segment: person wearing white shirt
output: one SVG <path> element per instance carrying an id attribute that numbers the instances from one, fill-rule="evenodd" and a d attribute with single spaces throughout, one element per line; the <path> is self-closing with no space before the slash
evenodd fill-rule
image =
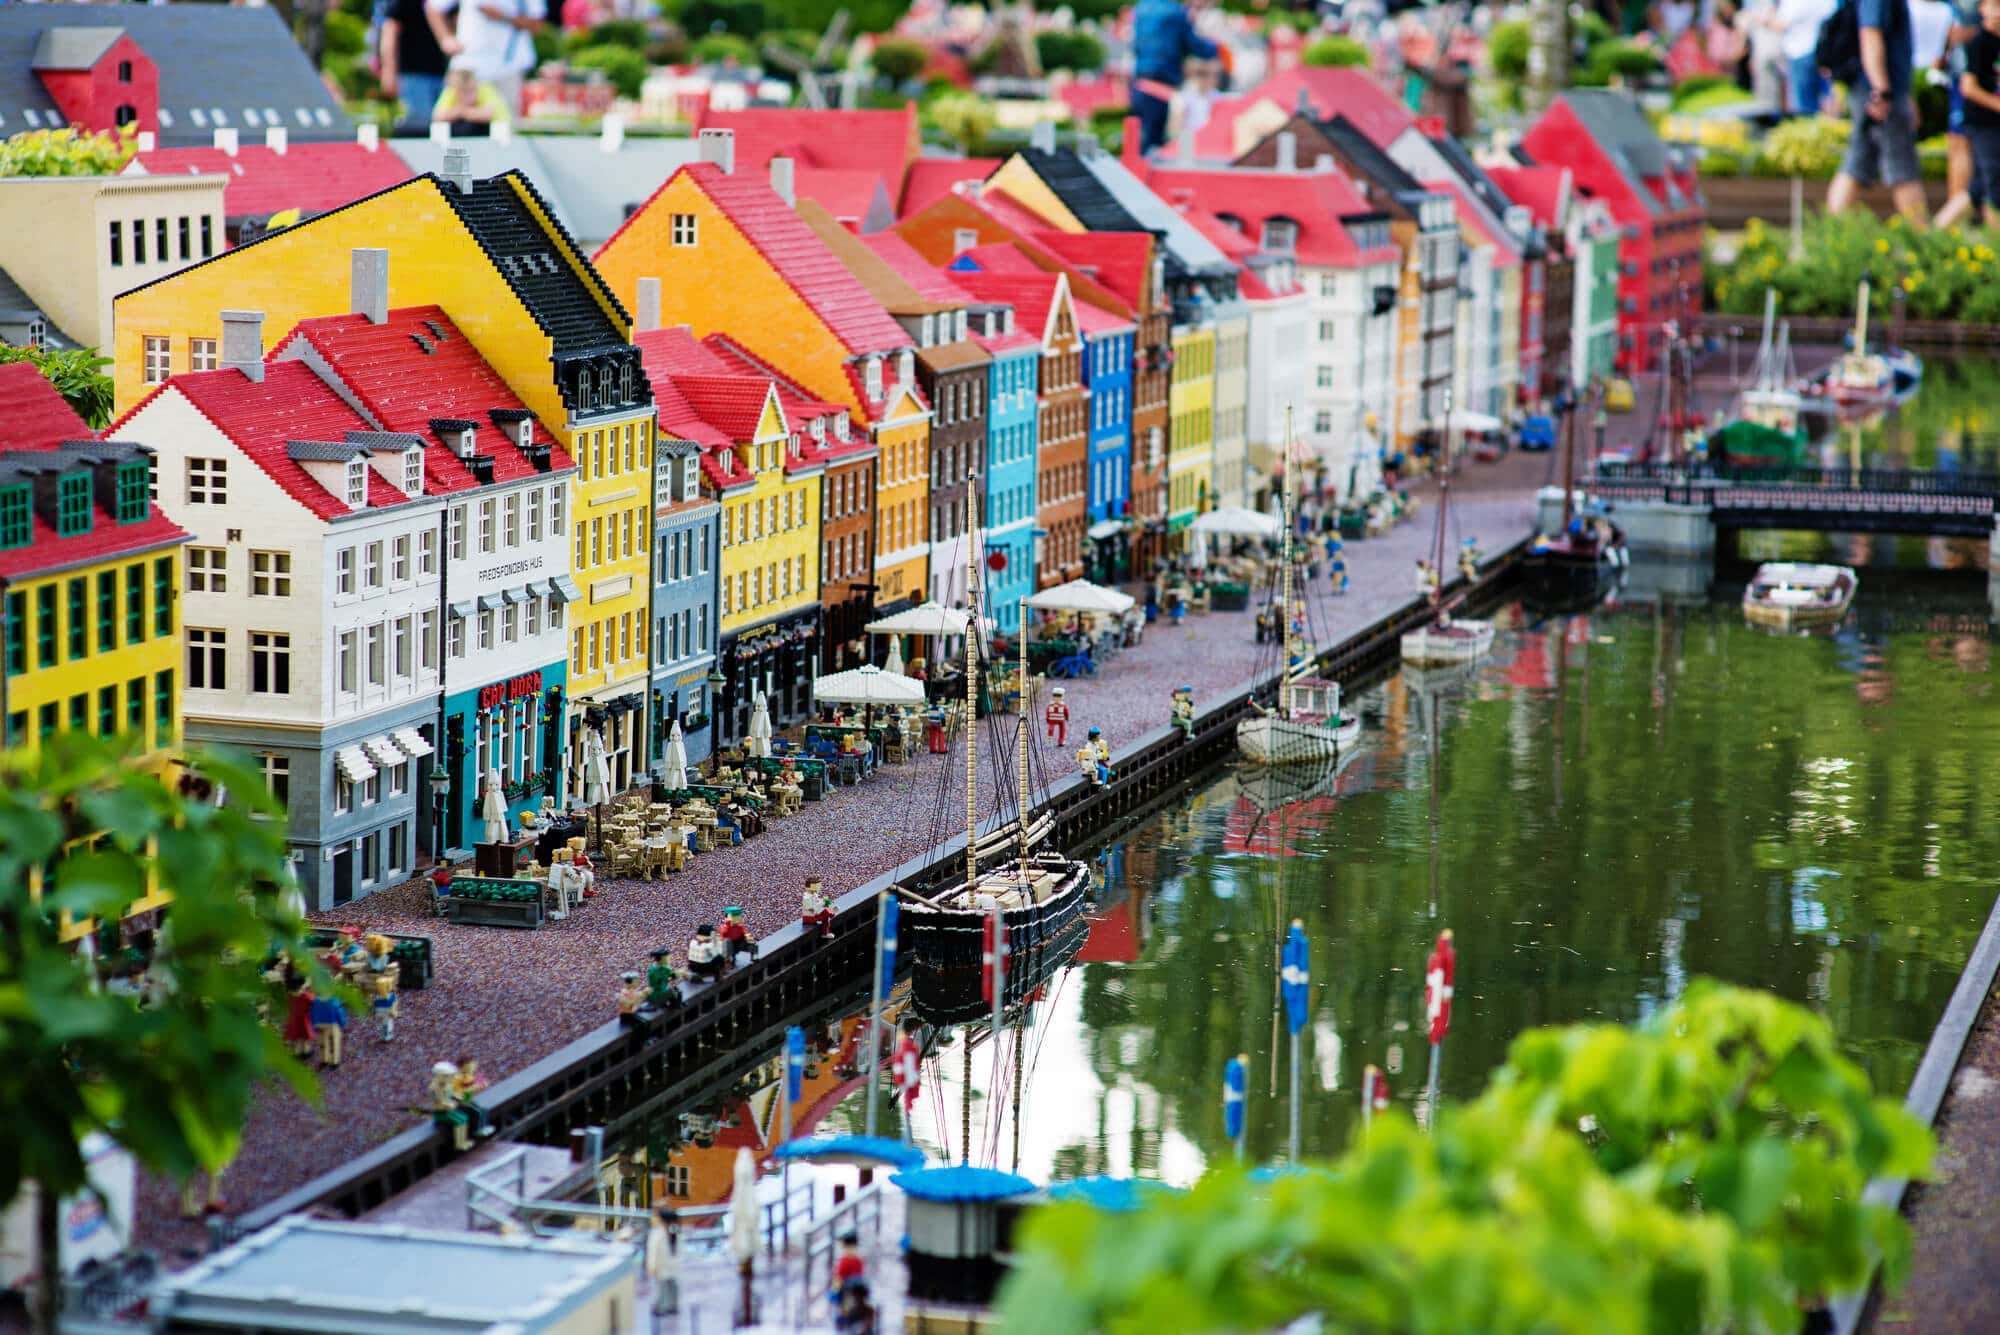
<path id="1" fill-rule="evenodd" d="M 1817 63 L 1816 49 L 1820 27 L 1837 7 L 1837 0 L 1780 0 L 1776 7 L 1765 15 L 1764 21 L 1781 33 L 1780 49 L 1789 69 L 1789 115 L 1800 116 L 1816 114 L 1829 90 Z"/>
<path id="2" fill-rule="evenodd" d="M 537 64 L 533 37 L 547 22 L 546 0 L 463 0 L 455 5 L 449 0 L 428 0 L 434 10 L 444 12 L 457 8 L 456 40 L 481 80 L 497 88 L 511 111 L 519 112 L 524 78 Z"/>
<path id="3" fill-rule="evenodd" d="M 1951 5 L 1942 0 L 1909 0 L 1912 25 L 1912 46 L 1915 68 L 1921 72 L 1939 67 L 1944 58 L 1954 24 L 1955 13 Z"/>

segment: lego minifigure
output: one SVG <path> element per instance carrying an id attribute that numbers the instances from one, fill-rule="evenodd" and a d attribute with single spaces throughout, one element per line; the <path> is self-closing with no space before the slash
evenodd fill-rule
<path id="1" fill-rule="evenodd" d="M 282 1036 L 294 1055 L 304 1059 L 312 1052 L 315 1038 L 312 1015 L 315 998 L 310 982 L 302 973 L 293 968 L 285 978 L 288 991 L 287 1016 Z"/>
<path id="2" fill-rule="evenodd" d="M 1195 710 L 1192 685 L 1182 685 L 1173 692 L 1171 707 L 1172 725 L 1180 729 L 1185 737 L 1191 739 L 1194 730 Z"/>
<path id="3" fill-rule="evenodd" d="M 432 1067 L 428 1090 L 434 1125 L 450 1128 L 454 1147 L 461 1152 L 471 1149 L 468 1113 L 456 1096 L 456 1082 L 459 1072 L 457 1066 L 448 1061 L 439 1061 Z"/>
<path id="4" fill-rule="evenodd" d="M 641 975 L 635 971 L 626 971 L 621 976 L 621 984 L 616 994 L 619 1015 L 622 1020 L 633 1020 L 648 998 L 648 992 L 641 980 Z"/>
<path id="5" fill-rule="evenodd" d="M 368 952 L 362 941 L 362 933 L 360 927 L 349 925 L 339 929 L 339 941 L 336 960 L 330 962 L 339 974 L 352 981 L 364 970 L 368 968 Z"/>
<path id="6" fill-rule="evenodd" d="M 720 977 L 728 965 L 728 951 L 724 942 L 717 936 L 715 927 L 711 924 L 700 924 L 689 942 L 686 953 L 686 966 L 690 974 L 698 980 L 712 981 Z"/>
<path id="7" fill-rule="evenodd" d="M 376 975 L 374 980 L 373 1013 L 377 1023 L 379 1037 L 382 1042 L 393 1041 L 398 1005 L 397 978 L 393 970 Z"/>
<path id="8" fill-rule="evenodd" d="M 850 1230 L 839 1237 L 839 1249 L 833 1265 L 833 1292 L 830 1296 L 836 1307 L 840 1306 L 843 1298 L 851 1287 L 858 1284 L 866 1287 L 866 1263 L 861 1253 L 859 1234 Z"/>
<path id="9" fill-rule="evenodd" d="M 310 1005 L 311 1024 L 317 1040 L 319 1063 L 322 1068 L 337 1069 L 342 1061 L 342 1041 L 348 1018 L 344 1003 L 336 995 L 314 996 Z"/>
<path id="10" fill-rule="evenodd" d="M 1103 741 L 1100 728 L 1093 726 L 1089 731 L 1085 745 L 1075 754 L 1081 770 L 1086 779 L 1099 787 L 1107 787 L 1114 773 L 1109 764 L 1110 752 L 1107 744 Z"/>
<path id="11" fill-rule="evenodd" d="M 571 840 L 572 853 L 570 864 L 573 888 L 577 888 L 581 899 L 596 897 L 593 866 L 580 838 Z"/>
<path id="12" fill-rule="evenodd" d="M 1462 543 L 1459 554 L 1459 570 L 1462 577 L 1469 581 L 1476 581 L 1479 576 L 1479 567 L 1481 555 L 1474 538 L 1465 538 Z"/>
<path id="13" fill-rule="evenodd" d="M 549 915 L 552 919 L 560 920 L 567 919 L 571 906 L 572 889 L 581 890 L 571 864 L 569 853 L 562 848 L 551 852 L 551 860 L 546 879 L 547 886 L 555 901 L 555 907 Z"/>
<path id="14" fill-rule="evenodd" d="M 817 929 L 820 937 L 825 940 L 832 936 L 831 923 L 835 915 L 830 902 L 825 894 L 821 878 L 813 876 L 807 878 L 801 900 L 801 924 L 807 930 Z"/>
<path id="15" fill-rule="evenodd" d="M 1065 698 L 1065 687 L 1057 686 L 1052 689 L 1052 697 L 1045 709 L 1045 720 L 1048 738 L 1058 747 L 1066 746 L 1067 727 L 1070 716 L 1070 710 Z"/>
<path id="16" fill-rule="evenodd" d="M 388 971 L 396 967 L 393 958 L 393 943 L 387 936 L 377 933 L 370 933 L 362 939 L 366 950 L 367 968 L 371 973 L 380 974 Z"/>
<path id="17" fill-rule="evenodd" d="M 486 844 L 501 844 L 507 842 L 508 836 L 507 804 L 499 769 L 490 767 L 486 772 L 480 806 Z"/>
<path id="18" fill-rule="evenodd" d="M 652 1312 L 657 1316 L 672 1316 L 678 1312 L 680 1260 L 678 1249 L 679 1232 L 676 1211 L 667 1207 L 660 1207 L 649 1227 L 646 1255 L 646 1268 L 654 1286 Z"/>
<path id="19" fill-rule="evenodd" d="M 745 954 L 754 960 L 757 953 L 757 944 L 748 932 L 744 910 L 739 907 L 729 907 L 724 909 L 724 921 L 718 934 L 725 945 L 725 951 L 732 964 L 737 963 L 737 956 Z"/>
<path id="20" fill-rule="evenodd" d="M 652 963 L 646 972 L 644 1000 L 646 1005 L 655 1009 L 677 1006 L 681 1003 L 681 995 L 677 983 L 677 973 L 671 963 L 670 952 L 666 947 L 659 947 L 650 952 Z"/>
<path id="21" fill-rule="evenodd" d="M 1438 575 L 1427 559 L 1419 559 L 1416 564 L 1416 591 L 1421 596 L 1434 596 L 1439 586 Z"/>
<path id="22" fill-rule="evenodd" d="M 474 1101 L 475 1096 L 486 1088 L 488 1083 L 478 1072 L 476 1059 L 461 1057 L 456 1064 L 457 1072 L 452 1081 L 453 1093 L 460 1106 L 466 1112 L 468 1128 L 472 1134 L 483 1137 L 493 1134 L 485 1124 L 483 1111 Z"/>
<path id="23" fill-rule="evenodd" d="M 1341 539 L 1336 536 L 1330 536 L 1327 540 L 1327 557 L 1329 565 L 1331 592 L 1335 595 L 1344 595 L 1349 586 L 1349 577 L 1344 555 L 1344 545 Z"/>

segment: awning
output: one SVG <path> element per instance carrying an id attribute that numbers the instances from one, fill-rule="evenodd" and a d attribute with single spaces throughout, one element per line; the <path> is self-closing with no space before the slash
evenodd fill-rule
<path id="1" fill-rule="evenodd" d="M 432 754 L 435 750 L 416 728 L 400 728 L 392 731 L 390 737 L 401 750 L 412 758 L 419 758 Z"/>
<path id="2" fill-rule="evenodd" d="M 1120 519 L 1105 519 L 1092 524 L 1087 531 L 1087 537 L 1092 541 L 1102 541 L 1118 535 L 1126 529 L 1127 521 Z"/>
<path id="3" fill-rule="evenodd" d="M 566 575 L 556 577 L 552 582 L 552 593 L 564 602 L 575 602 L 581 600 L 581 592 L 573 579 Z"/>
<path id="4" fill-rule="evenodd" d="M 484 594 L 478 596 L 477 603 L 480 610 L 485 611 L 497 610 L 501 603 L 501 597 L 496 594 Z"/>
<path id="5" fill-rule="evenodd" d="M 550 590 L 549 581 L 533 581 L 526 586 L 526 591 L 531 598 L 546 597 Z"/>
<path id="6" fill-rule="evenodd" d="M 531 596 L 528 590 L 524 588 L 509 588 L 503 592 L 502 597 L 505 603 L 512 605 L 517 605 L 529 601 Z"/>
<path id="7" fill-rule="evenodd" d="M 368 758 L 381 768 L 391 768 L 403 762 L 405 758 L 403 754 L 388 737 L 367 739 L 362 744 L 362 749 Z"/>
<path id="8" fill-rule="evenodd" d="M 359 746 L 338 749 L 335 754 L 336 769 L 340 776 L 351 784 L 360 784 L 375 776 L 377 771 Z"/>
<path id="9" fill-rule="evenodd" d="M 449 611 L 452 616 L 461 619 L 469 619 L 475 611 L 475 603 L 470 599 L 449 604 Z"/>

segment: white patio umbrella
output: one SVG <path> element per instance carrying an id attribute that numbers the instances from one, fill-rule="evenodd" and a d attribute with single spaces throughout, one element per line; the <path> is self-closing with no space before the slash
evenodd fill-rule
<path id="1" fill-rule="evenodd" d="M 1039 592 L 1026 600 L 1028 606 L 1040 610 L 1075 611 L 1120 615 L 1134 606 L 1135 600 L 1129 595 L 1079 579 Z"/>
<path id="2" fill-rule="evenodd" d="M 890 648 L 881 670 L 886 674 L 900 676 L 905 675 L 906 670 L 902 654 L 902 637 L 898 635 L 891 635 Z"/>
<path id="3" fill-rule="evenodd" d="M 486 841 L 489 845 L 506 842 L 507 828 L 507 805 L 500 773 L 497 768 L 488 768 L 485 777 L 485 785 L 480 807 Z"/>
<path id="4" fill-rule="evenodd" d="M 748 1148 L 739 1148 L 734 1167 L 734 1180 L 730 1204 L 730 1250 L 739 1267 L 742 1286 L 741 1298 L 743 1309 L 740 1325 L 747 1326 L 754 1324 L 752 1296 L 754 1260 L 759 1247 L 760 1213 L 756 1195 L 756 1162 Z"/>
<path id="5" fill-rule="evenodd" d="M 963 634 L 970 616 L 965 610 L 946 607 L 934 601 L 928 602 L 867 624 L 864 628 L 868 634 L 916 635 L 934 636 Z"/>
<path id="6" fill-rule="evenodd" d="M 887 672 L 873 665 L 864 666 L 819 677 L 814 681 L 813 692 L 816 703 L 830 703 L 864 705 L 918 705 L 924 703 L 926 697 L 923 683 L 901 675 Z"/>
<path id="7" fill-rule="evenodd" d="M 760 688 L 755 697 L 747 741 L 750 754 L 757 757 L 768 757 L 771 752 L 772 727 L 767 694 Z"/>
<path id="8" fill-rule="evenodd" d="M 1496 432 L 1503 429 L 1504 423 L 1498 418 L 1489 414 L 1463 409 L 1454 409 L 1450 414 L 1448 420 L 1448 429 L 1460 432 L 1481 433 Z"/>
<path id="9" fill-rule="evenodd" d="M 1229 506 L 1202 513 L 1195 518 L 1191 526 L 1193 532 L 1220 536 L 1252 538 L 1276 538 L 1282 529 L 1276 517 L 1241 507 Z"/>
<path id="10" fill-rule="evenodd" d="M 598 806 L 610 799 L 610 774 L 605 744 L 600 728 L 586 728 L 584 735 L 584 799 L 587 806 Z"/>
<path id="11" fill-rule="evenodd" d="M 665 753 L 665 786 L 671 791 L 679 791 L 687 788 L 687 755 L 683 731 L 679 720 L 675 719 L 672 723 Z"/>

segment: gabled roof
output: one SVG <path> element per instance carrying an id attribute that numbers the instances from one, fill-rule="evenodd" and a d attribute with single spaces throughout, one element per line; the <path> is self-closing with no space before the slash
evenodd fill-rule
<path id="1" fill-rule="evenodd" d="M 1187 274 L 1206 275 L 1234 274 L 1236 266 L 1218 251 L 1116 157 L 1100 152 L 1074 156 L 1137 223 L 1107 230 L 1156 232 L 1162 236 L 1170 270 L 1177 265 Z"/>
<path id="2" fill-rule="evenodd" d="M 963 306 L 972 304 L 973 300 L 964 290 L 951 281 L 947 272 L 930 264 L 899 235 L 892 231 L 884 231 L 861 238 L 864 244 L 912 288 L 927 299 L 946 306 Z"/>
<path id="3" fill-rule="evenodd" d="M 1190 200 L 1174 199 L 1175 206 L 1184 218 L 1221 251 L 1235 261 L 1246 266 L 1249 259 L 1259 253 L 1259 244 L 1235 226 Z"/>
<path id="4" fill-rule="evenodd" d="M 272 361 L 298 356 L 317 362 L 344 388 L 366 416 L 385 432 L 411 433 L 425 446 L 425 495 L 450 494 L 482 485 L 440 437 L 440 431 L 469 425 L 476 429 L 479 452 L 492 458 L 495 484 L 527 479 L 541 471 L 491 420 L 496 411 L 506 419 L 519 413 L 534 421 L 531 442 L 550 447 L 550 469 L 560 471 L 574 467 L 572 459 L 439 306 L 395 308 L 381 326 L 356 313 L 303 320 L 272 350 Z"/>
<path id="5" fill-rule="evenodd" d="M 712 334 L 702 340 L 702 344 L 727 364 L 766 378 L 777 392 L 780 406 L 802 449 L 798 455 L 787 453 L 787 472 L 843 462 L 857 455 L 872 453 L 876 448 L 865 427 L 855 423 L 846 406 L 819 399 L 728 335 Z M 839 418 L 850 422 L 849 438 L 844 443 L 830 430 L 823 443 L 815 441 L 806 429 L 814 418 Z"/>
<path id="6" fill-rule="evenodd" d="M 906 217 L 923 209 L 940 197 L 952 193 L 954 186 L 963 181 L 985 181 L 1002 164 L 1000 159 L 978 158 L 936 158 L 920 157 L 911 166 L 905 182 L 898 210 L 898 217 Z"/>
<path id="7" fill-rule="evenodd" d="M 1429 143 L 1444 159 L 1456 176 L 1490 213 L 1502 220 L 1513 202 L 1457 139 L 1447 134 L 1426 135 Z"/>
<path id="8" fill-rule="evenodd" d="M 701 375 L 726 374 L 738 368 L 694 336 L 687 325 L 646 331 L 635 335 L 634 342 L 642 352 L 649 375 L 656 373 L 668 375 L 696 374 Z"/>
<path id="9" fill-rule="evenodd" d="M 911 344 L 907 334 L 764 178 L 739 170 L 729 175 L 710 163 L 697 163 L 681 169 L 673 179 L 684 177 L 703 191 L 797 295 L 850 355 L 888 352 Z M 658 193 L 643 208 L 654 207 Z"/>
<path id="10" fill-rule="evenodd" d="M 540 327 L 550 337 L 557 357 L 626 346 L 629 318 L 563 227 L 548 216 L 547 206 L 528 178 L 515 171 L 498 177 L 473 180 L 470 193 L 440 179 L 440 192 Z"/>
<path id="11" fill-rule="evenodd" d="M 74 429 L 63 433 L 68 439 L 45 444 L 11 440 L 16 418 L 27 419 L 44 435 L 68 406 L 57 394 L 53 406 L 46 399 L 56 392 L 32 366 L 17 362 L 0 366 L 0 429 L 9 434 L 0 436 L 0 485 L 27 480 L 42 472 L 86 467 L 86 460 L 128 460 L 146 457 L 151 451 L 130 442 L 98 441 L 80 419 L 68 414 Z M 93 485 L 93 517 L 88 531 L 64 535 L 46 523 L 40 506 L 30 506 L 28 543 L 0 551 L 0 581 L 45 574 L 99 561 L 125 557 L 186 541 L 189 535 L 151 504 L 144 519 L 122 524 L 105 503 L 110 497 Z"/>
<path id="12" fill-rule="evenodd" d="M 372 424 L 353 409 L 303 361 L 267 362 L 263 381 L 252 381 L 236 368 L 181 374 L 147 395 L 111 429 L 114 434 L 163 394 L 178 393 L 295 501 L 320 520 L 332 520 L 352 513 L 344 501 L 325 489 L 287 450 L 293 440 L 343 440 L 347 432 L 373 430 Z M 368 507 L 409 503 L 400 492 L 378 493 L 371 473 Z"/>
<path id="13" fill-rule="evenodd" d="M 1491 248 L 1495 266 L 1504 268 L 1519 264 L 1521 257 L 1521 243 L 1501 228 L 1496 228 L 1490 217 L 1472 198 L 1467 187 L 1455 180 L 1438 180 L 1424 183 L 1426 189 L 1452 197 L 1460 225 L 1471 232 L 1478 243 Z"/>
<path id="14" fill-rule="evenodd" d="M 1231 217 L 1244 221 L 1252 251 L 1261 245 L 1263 224 L 1275 219 L 1289 221 L 1298 227 L 1294 255 L 1299 264 L 1314 267 L 1348 267 L 1394 260 L 1398 253 L 1393 246 L 1363 251 L 1339 219 L 1369 214 L 1374 211 L 1346 177 L 1337 171 L 1279 171 L 1237 167 L 1225 169 L 1153 169 L 1148 182 L 1171 199 L 1184 190 L 1204 210 L 1226 220 Z"/>
<path id="15" fill-rule="evenodd" d="M 1079 330 L 1087 340 L 1134 331 L 1137 327 L 1134 319 L 1119 316 L 1086 302 L 1071 302 Z"/>
<path id="16" fill-rule="evenodd" d="M 918 292 L 863 239 L 841 225 L 829 210 L 813 199 L 801 198 L 796 213 L 878 303 L 893 316 L 919 316 L 956 308 L 952 303 L 935 301 Z"/>
<path id="17" fill-rule="evenodd" d="M 411 173 L 398 156 L 384 147 L 371 150 L 357 143 L 295 143 L 282 154 L 262 145 L 244 146 L 233 155 L 211 147 L 164 148 L 137 154 L 125 170 L 126 175 L 208 174 L 225 176 L 224 213 L 231 218 L 267 215 L 293 207 L 316 213 L 343 205 L 408 179 Z"/>
<path id="18" fill-rule="evenodd" d="M 916 159 L 920 144 L 918 116 L 914 102 L 894 110 L 834 110 L 755 108 L 738 111 L 706 111 L 696 119 L 696 129 L 728 129 L 734 133 L 736 170 L 763 176 L 772 157 L 790 157 L 802 167 L 869 171 L 883 179 L 892 203 L 901 197 L 910 164 Z"/>
<path id="19" fill-rule="evenodd" d="M 881 226 L 894 218 L 894 202 L 888 186 L 879 172 L 872 169 L 824 168 L 806 166 L 794 168 L 794 192 L 798 199 L 816 201 L 838 219 L 851 220 L 859 225 L 876 218 Z"/>
<path id="20" fill-rule="evenodd" d="M 1347 115 L 1357 130 L 1379 146 L 1385 146 L 1415 120 L 1368 72 L 1352 68 L 1303 66 L 1277 73 L 1239 95 L 1215 100 L 1208 119 L 1196 135 L 1196 154 L 1203 161 L 1231 161 L 1241 154 L 1235 142 L 1236 120 L 1250 109 L 1266 104 L 1287 118 L 1300 109 L 1302 97 L 1311 117 L 1320 121 L 1341 113 Z"/>
<path id="21" fill-rule="evenodd" d="M 43 345 L 58 349 L 70 349 L 80 346 L 76 341 L 57 327 L 52 320 L 4 268 L 0 268 L 0 329 L 12 325 L 25 326 L 37 318 L 41 321 L 44 332 Z"/>
<path id="22" fill-rule="evenodd" d="M 1669 163 L 1665 146 L 1632 99 L 1627 95 L 1603 89 L 1570 89 L 1561 94 L 1557 101 L 1564 103 L 1604 151 L 1622 153 L 1629 168 L 1642 178 L 1661 176 L 1668 171 Z"/>
<path id="23" fill-rule="evenodd" d="M 1106 232 L 1068 233 L 1045 228 L 1033 233 L 1033 239 L 1052 254 L 1089 276 L 1135 309 L 1143 303 L 1145 286 L 1155 243 L 1149 232 Z"/>
<path id="24" fill-rule="evenodd" d="M 1321 122 L 1321 128 L 1359 174 L 1365 176 L 1379 188 L 1400 195 L 1424 194 L 1425 188 L 1367 136 L 1341 114 L 1336 114 L 1331 120 Z"/>
<path id="25" fill-rule="evenodd" d="M 983 301 L 1013 305 L 1017 328 L 1034 335 L 1039 342 L 1045 338 L 1055 306 L 1067 298 L 1067 285 L 1061 274 L 1048 274 L 1029 266 L 1029 271 L 1000 273 L 969 271 L 959 273 L 956 279 L 966 290 Z"/>
<path id="26" fill-rule="evenodd" d="M 954 258 L 949 268 L 950 273 L 1020 274 L 1034 274 L 1047 272 L 1015 246 L 1004 242 L 992 242 L 971 247 Z"/>
<path id="27" fill-rule="evenodd" d="M 715 374 L 711 375 L 679 375 L 674 377 L 675 386 L 698 414 L 736 442 L 749 442 L 758 439 L 765 408 L 769 405 L 772 389 L 769 381 L 743 374 Z"/>
<path id="28" fill-rule="evenodd" d="M 92 439 L 95 434 L 34 364 L 26 362 L 0 363 L 0 450 L 52 450 L 65 440 Z"/>
<path id="29" fill-rule="evenodd" d="M 34 70 L 71 71 L 92 69 L 124 34 L 123 28 L 97 27 L 57 27 L 45 30 L 37 42 L 32 61 Z"/>
<path id="30" fill-rule="evenodd" d="M 1072 266 L 1033 239 L 1036 233 L 1047 230 L 1045 223 L 1030 216 L 1026 226 L 1015 226 L 995 205 L 1007 202 L 1003 193 L 987 189 L 978 202 L 961 196 L 944 197 L 924 212 L 924 217 L 897 224 L 899 235 L 936 238 L 935 220 L 951 221 L 954 233 L 960 224 L 1013 246 L 1045 272 L 1061 272 L 1068 278 L 1073 297 L 1121 315 L 1131 315 L 1134 307 L 1108 288 Z M 1018 346 L 1011 335 L 975 337 L 988 351 L 1009 351 Z M 949 257 L 940 256 L 940 267 L 948 267 Z M 1139 233 L 1151 245 L 1151 234 Z"/>
<path id="31" fill-rule="evenodd" d="M 753 440 L 772 385 L 767 377 L 744 373 L 740 363 L 722 357 L 694 338 L 685 326 L 641 332 L 634 340 L 655 390 L 657 412 L 662 433 L 703 446 L 701 468 L 711 487 L 722 492 L 753 483 L 756 477 L 740 460 L 734 447 Z M 744 429 L 742 405 L 755 401 L 748 427 Z"/>
<path id="32" fill-rule="evenodd" d="M 1147 230 L 1095 175 L 1079 154 L 1069 149 L 1046 150 L 1030 147 L 1021 150 L 1020 156 L 1087 230 L 1123 232 Z"/>
<path id="33" fill-rule="evenodd" d="M 65 30 L 56 46 L 87 50 L 83 29 L 123 29 L 158 67 L 160 118 L 157 141 L 163 145 L 206 145 L 218 125 L 238 129 L 246 139 L 260 139 L 266 126 L 283 125 L 293 141 L 352 139 L 353 126 L 339 103 L 301 52 L 280 14 L 272 8 L 211 4 L 136 5 L 0 4 L 0 136 L 65 123 L 34 68 L 36 54 L 51 29 Z"/>
<path id="34" fill-rule="evenodd" d="M 1560 228 L 1564 223 L 1563 211 L 1570 188 L 1570 174 L 1567 168 L 1523 165 L 1487 167 L 1486 172 L 1513 203 L 1527 207 L 1538 224 L 1546 228 Z"/>

